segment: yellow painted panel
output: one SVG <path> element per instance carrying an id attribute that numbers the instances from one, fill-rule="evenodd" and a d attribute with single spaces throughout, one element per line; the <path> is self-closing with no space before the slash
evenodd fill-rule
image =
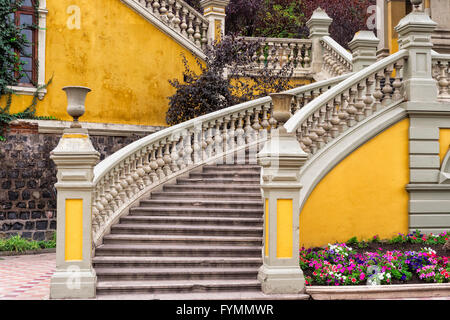
<path id="1" fill-rule="evenodd" d="M 53 81 L 44 100 L 37 102 L 37 116 L 54 116 L 58 119 L 72 121 L 71 117 L 66 113 L 67 102 L 65 93 L 60 89 L 65 86 L 74 85 L 88 86 L 92 89 L 86 100 L 86 113 L 79 121 L 163 126 L 167 124 L 165 119 L 168 106 L 168 97 L 176 92 L 167 80 L 176 78 L 182 80 L 183 65 L 181 54 L 185 54 L 193 69 L 198 71 L 193 54 L 119 0 L 48 0 L 47 5 L 48 10 L 46 34 L 46 78 L 47 82 L 53 75 Z M 31 102 L 32 96 L 14 96 L 11 112 L 23 111 Z M 67 12 L 68 6 L 77 6 L 80 10 L 80 28 L 70 29 L 73 15 Z M 4 98 L 1 98 L 0 105 L 4 106 Z"/>
<path id="2" fill-rule="evenodd" d="M 450 129 L 440 129 L 440 141 L 439 139 L 440 145 L 440 154 L 439 152 L 441 162 L 441 164 L 450 147 Z"/>
<path id="3" fill-rule="evenodd" d="M 269 256 L 269 199 L 265 199 L 265 256 Z"/>
<path id="4" fill-rule="evenodd" d="M 66 199 L 66 203 L 65 205 L 66 209 L 65 244 L 65 260 L 68 261 L 82 260 L 83 232 L 83 199 Z"/>
<path id="5" fill-rule="evenodd" d="M 356 150 L 330 171 L 314 189 L 300 214 L 300 245 L 305 247 L 320 246 L 339 241 L 345 241 L 356 235 L 359 239 L 367 239 L 377 234 L 382 238 L 389 238 L 400 232 L 404 233 L 408 231 L 408 194 L 405 188 L 409 181 L 408 137 L 409 119 L 404 119 L 378 135 Z"/>
<path id="6" fill-rule="evenodd" d="M 402 1 L 391 1 L 387 2 L 387 15 L 388 19 L 387 24 L 387 29 L 388 27 L 387 33 L 389 41 L 390 48 L 390 55 L 398 51 L 398 35 L 394 28 L 397 26 L 400 21 L 406 14 L 406 8 L 405 1 L 401 0 Z"/>
<path id="7" fill-rule="evenodd" d="M 215 40 L 219 42 L 221 41 L 222 31 L 222 24 L 221 20 L 215 20 Z"/>
<path id="8" fill-rule="evenodd" d="M 292 258 L 293 240 L 293 199 L 278 199 L 277 202 L 277 258 Z"/>

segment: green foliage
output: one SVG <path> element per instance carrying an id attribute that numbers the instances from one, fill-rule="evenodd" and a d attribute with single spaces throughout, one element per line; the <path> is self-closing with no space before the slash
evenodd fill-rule
<path id="1" fill-rule="evenodd" d="M 271 93 L 287 90 L 292 87 L 289 83 L 293 73 L 293 62 L 288 62 L 281 69 L 276 69 L 277 59 L 273 60 L 273 66 L 255 69 L 253 65 L 252 57 L 256 54 L 261 46 L 261 41 L 249 42 L 234 36 L 227 36 L 206 50 L 206 58 L 204 64 L 197 58 L 197 64 L 201 72 L 196 74 L 183 55 L 183 60 L 185 68 L 183 83 L 176 79 L 168 81 L 176 89 L 176 93 L 169 98 L 169 109 L 166 115 L 166 120 L 169 125 L 174 125 L 233 105 L 265 96 Z M 226 72 L 227 76 L 223 77 Z"/>
<path id="2" fill-rule="evenodd" d="M 5 94 L 10 93 L 6 86 L 15 85 L 22 75 L 22 70 L 23 64 L 20 60 L 16 52 L 24 53 L 25 48 L 29 43 L 26 38 L 21 32 L 23 28 L 15 25 L 13 17 L 15 13 L 22 4 L 24 0 L 0 0 L 0 97 Z M 15 73 L 18 72 L 19 76 Z"/>
<path id="3" fill-rule="evenodd" d="M 54 233 L 53 238 L 47 241 L 36 241 L 23 238 L 19 235 L 14 236 L 4 240 L 0 239 L 0 251 L 24 252 L 31 250 L 36 250 L 52 248 L 56 248 L 56 233 Z"/>
<path id="4" fill-rule="evenodd" d="M 54 117 L 50 116 L 36 116 L 35 114 L 38 101 L 39 92 L 45 89 L 52 83 L 53 77 L 44 85 L 38 87 L 33 95 L 32 103 L 23 111 L 17 113 L 11 114 L 10 111 L 12 100 L 13 93 L 8 93 L 5 107 L 0 107 L 0 141 L 5 141 L 4 132 L 8 127 L 9 123 L 15 120 L 20 119 L 48 120 L 58 120 Z"/>

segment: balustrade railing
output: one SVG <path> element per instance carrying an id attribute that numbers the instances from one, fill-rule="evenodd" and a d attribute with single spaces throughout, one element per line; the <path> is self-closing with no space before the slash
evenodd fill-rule
<path id="1" fill-rule="evenodd" d="M 450 84 L 450 55 L 439 54 L 437 53 L 433 53 L 432 58 L 432 62 L 433 78 L 437 81 L 438 93 L 438 100 L 450 100 L 449 86 Z"/>
<path id="2" fill-rule="evenodd" d="M 204 51 L 208 42 L 207 34 L 209 23 L 207 19 L 200 13 L 185 2 L 181 0 L 130 0 L 137 3 L 155 17 L 180 34 L 187 40 L 191 42 Z"/>
<path id="3" fill-rule="evenodd" d="M 288 122 L 284 125 L 288 132 L 297 132 L 298 139 L 303 150 L 311 156 L 340 135 L 361 121 L 385 107 L 394 103 L 404 100 L 402 70 L 409 51 L 402 50 L 374 64 L 359 72 L 352 75 L 331 89 L 311 101 L 292 116 Z M 393 74 L 395 69 L 395 76 L 391 82 Z"/>
<path id="4" fill-rule="evenodd" d="M 94 191 L 92 216 L 93 226 L 93 241 L 97 245 L 108 229 L 130 205 L 152 189 L 167 181 L 196 167 L 210 162 L 223 163 L 234 163 L 237 152 L 237 162 L 245 161 L 246 148 L 250 155 L 249 161 L 256 164 L 256 155 L 266 140 L 271 129 L 277 127 L 277 121 L 272 117 L 272 106 L 270 97 L 264 97 L 256 100 L 244 103 L 193 119 L 152 134 L 129 145 L 110 156 L 97 165 L 94 170 Z M 287 91 L 296 96 L 293 100 L 293 111 L 300 109 L 311 99 L 328 90 L 350 76 L 350 74 L 304 86 Z"/>
<path id="5" fill-rule="evenodd" d="M 332 77 L 341 75 L 352 71 L 353 67 L 352 60 L 352 55 L 337 43 L 329 36 L 326 36 L 322 38 L 321 42 L 323 50 L 323 65 L 322 69 L 328 73 Z"/>
<path id="6" fill-rule="evenodd" d="M 311 59 L 312 41 L 307 39 L 272 38 L 264 38 L 244 37 L 243 39 L 250 42 L 260 42 L 260 47 L 256 50 L 254 55 L 252 58 L 253 63 L 252 68 L 259 69 L 263 68 L 267 66 L 270 68 L 280 69 L 289 62 L 293 65 L 294 74 L 310 72 L 311 66 Z"/>

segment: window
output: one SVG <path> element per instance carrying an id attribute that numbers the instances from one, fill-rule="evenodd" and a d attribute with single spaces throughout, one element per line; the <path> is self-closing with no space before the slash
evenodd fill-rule
<path id="1" fill-rule="evenodd" d="M 23 68 L 22 77 L 18 72 L 15 76 L 19 78 L 19 86 L 35 86 L 38 81 L 38 69 L 37 71 L 38 63 L 38 44 L 37 46 L 38 38 L 38 18 L 36 13 L 36 9 L 34 5 L 34 0 L 24 0 L 21 8 L 14 13 L 14 21 L 17 26 L 23 26 L 23 33 L 29 43 L 22 55 L 16 52 L 19 56 L 21 61 L 24 63 Z"/>

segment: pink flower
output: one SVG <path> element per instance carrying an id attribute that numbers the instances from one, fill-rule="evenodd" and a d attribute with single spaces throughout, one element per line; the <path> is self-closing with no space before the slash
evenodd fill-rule
<path id="1" fill-rule="evenodd" d="M 360 279 L 361 281 L 364 280 L 365 276 L 365 274 L 363 273 L 360 274 Z"/>

